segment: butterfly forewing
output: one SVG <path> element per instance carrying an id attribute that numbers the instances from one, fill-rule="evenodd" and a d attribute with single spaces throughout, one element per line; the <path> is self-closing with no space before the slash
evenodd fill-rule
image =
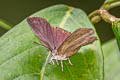
<path id="1" fill-rule="evenodd" d="M 85 28 L 81 28 L 79 29 L 78 29 L 71 34 L 62 44 L 59 48 L 58 51 L 58 55 L 64 55 L 68 57 L 69 56 L 71 56 L 77 52 L 80 48 L 82 46 L 90 44 L 96 40 L 97 38 L 94 36 L 91 35 L 94 33 L 93 29 Z"/>
<path id="2" fill-rule="evenodd" d="M 32 30 L 35 34 L 41 41 L 45 47 L 46 47 L 50 50 L 53 51 L 51 50 L 58 49 L 59 47 L 63 42 L 66 38 L 70 36 L 70 32 L 68 32 L 60 28 L 56 27 L 51 27 L 51 26 L 45 19 L 38 17 L 33 17 L 31 18 L 27 18 L 27 20 L 29 24 L 32 29 Z"/>
<path id="3" fill-rule="evenodd" d="M 27 20 L 29 24 L 32 29 L 32 30 L 38 38 L 42 41 L 43 45 L 47 47 L 49 50 L 53 50 L 54 49 L 54 45 L 52 31 L 50 24 L 44 19 L 42 18 L 32 17 L 34 18 L 27 18 Z"/>

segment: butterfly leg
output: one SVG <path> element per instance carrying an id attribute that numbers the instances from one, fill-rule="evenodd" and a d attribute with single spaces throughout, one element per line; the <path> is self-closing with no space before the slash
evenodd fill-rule
<path id="1" fill-rule="evenodd" d="M 47 63 L 51 63 L 51 61 L 54 66 L 54 62 L 52 58 L 49 59 L 51 60 Z"/>
<path id="2" fill-rule="evenodd" d="M 63 63 L 61 59 L 61 63 L 62 73 L 63 71 Z"/>
<path id="3" fill-rule="evenodd" d="M 54 66 L 54 61 L 52 59 L 52 63 Z"/>
<path id="4" fill-rule="evenodd" d="M 67 58 L 70 65 L 73 65 L 71 61 L 70 62 L 70 58 Z"/>
<path id="5" fill-rule="evenodd" d="M 56 62 L 58 66 L 59 64 L 58 59 L 56 59 Z"/>

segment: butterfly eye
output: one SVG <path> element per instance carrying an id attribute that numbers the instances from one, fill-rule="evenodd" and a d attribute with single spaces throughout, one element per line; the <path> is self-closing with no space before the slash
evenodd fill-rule
<path id="1" fill-rule="evenodd" d="M 56 53 L 52 53 L 52 56 L 56 56 Z"/>

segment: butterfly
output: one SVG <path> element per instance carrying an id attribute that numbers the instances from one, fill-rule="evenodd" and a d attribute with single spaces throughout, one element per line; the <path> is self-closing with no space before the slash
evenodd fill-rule
<path id="1" fill-rule="evenodd" d="M 42 43 L 42 45 L 48 49 L 51 53 L 51 57 L 49 61 L 50 64 L 52 62 L 54 65 L 54 61 L 52 60 L 56 60 L 56 63 L 59 64 L 58 60 L 60 61 L 62 70 L 63 72 L 63 60 L 69 60 L 67 61 L 71 64 L 69 65 L 74 65 L 71 62 L 69 57 L 73 55 L 78 52 L 78 51 L 81 47 L 86 45 L 91 44 L 98 39 L 97 38 L 96 36 L 93 36 L 94 32 L 94 30 L 90 28 L 80 28 L 76 30 L 72 33 L 65 30 L 61 28 L 57 27 L 51 27 L 51 26 L 44 18 L 38 17 L 31 17 L 33 18 L 28 17 L 27 20 L 27 21 L 31 28 L 34 33 L 37 37 Z"/>

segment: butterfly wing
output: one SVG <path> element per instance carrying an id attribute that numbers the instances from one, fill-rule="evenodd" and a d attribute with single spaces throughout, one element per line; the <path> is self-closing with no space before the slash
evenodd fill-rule
<path id="1" fill-rule="evenodd" d="M 42 44 L 50 50 L 52 51 L 53 50 L 56 48 L 58 48 L 62 43 L 70 34 L 70 33 L 60 28 L 56 27 L 51 27 L 49 23 L 44 19 L 39 17 L 34 17 L 32 18 L 27 18 L 27 20 L 29 24 L 32 29 L 32 30 L 39 39 L 41 40 Z"/>
<path id="2" fill-rule="evenodd" d="M 45 47 L 46 47 L 50 50 L 53 50 L 54 48 L 54 44 L 53 40 L 52 29 L 50 25 L 45 19 L 36 17 L 32 17 L 34 18 L 27 18 L 27 20 L 29 24 L 32 29 L 32 30 L 35 34 L 41 41 Z"/>
<path id="3" fill-rule="evenodd" d="M 60 56 L 65 55 L 67 57 L 71 56 L 77 52 L 80 48 L 82 46 L 83 46 L 93 43 L 96 39 L 97 41 L 97 37 L 91 35 L 94 33 L 93 29 L 85 28 L 81 28 L 79 29 L 78 29 L 71 34 L 62 44 L 59 48 L 58 51 L 58 55 L 62 55 Z"/>
<path id="4" fill-rule="evenodd" d="M 53 31 L 53 38 L 55 46 L 56 51 L 64 41 L 65 39 L 69 37 L 71 33 L 58 27 L 52 27 Z"/>

